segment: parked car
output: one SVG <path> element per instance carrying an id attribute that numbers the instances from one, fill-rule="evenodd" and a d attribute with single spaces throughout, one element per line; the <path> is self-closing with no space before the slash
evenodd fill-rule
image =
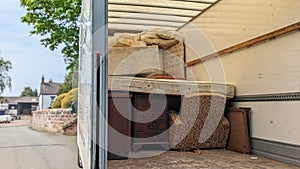
<path id="1" fill-rule="evenodd" d="M 0 115 L 0 122 L 9 123 L 13 120 L 12 119 L 11 115 Z"/>
<path id="2" fill-rule="evenodd" d="M 9 109 L 6 114 L 11 116 L 13 121 L 14 120 L 20 119 L 20 116 L 18 114 L 17 109 Z"/>

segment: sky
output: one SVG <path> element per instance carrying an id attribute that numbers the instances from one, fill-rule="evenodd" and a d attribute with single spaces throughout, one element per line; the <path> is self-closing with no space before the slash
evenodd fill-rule
<path id="1" fill-rule="evenodd" d="M 31 37 L 28 31 L 32 30 L 32 26 L 20 22 L 21 16 L 25 15 L 26 11 L 20 5 L 19 0 L 0 0 L 0 57 L 1 57 L 12 62 L 13 69 L 8 72 L 9 75 L 12 79 L 12 89 L 5 89 L 1 96 L 19 96 L 25 87 L 28 86 L 39 91 L 40 87 L 41 77 L 44 75 L 46 83 L 51 79 L 55 82 L 63 82 L 66 74 L 66 64 L 64 63 L 62 55 L 59 49 L 53 52 L 41 45 L 39 41 L 42 37 L 36 35 Z"/>

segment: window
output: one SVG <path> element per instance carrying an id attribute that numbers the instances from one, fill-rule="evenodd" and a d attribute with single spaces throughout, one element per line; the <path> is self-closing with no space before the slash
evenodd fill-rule
<path id="1" fill-rule="evenodd" d="M 57 96 L 50 96 L 51 104 L 53 103 L 56 97 Z"/>

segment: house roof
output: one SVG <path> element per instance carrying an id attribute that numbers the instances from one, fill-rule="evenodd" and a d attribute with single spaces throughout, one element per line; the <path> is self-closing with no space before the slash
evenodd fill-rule
<path id="1" fill-rule="evenodd" d="M 49 83 L 42 83 L 40 87 L 40 95 L 56 95 L 58 91 L 60 84 L 60 83 L 51 82 Z"/>
<path id="2" fill-rule="evenodd" d="M 37 103 L 39 102 L 38 97 L 1 97 L 0 99 L 0 103 L 9 103 L 13 104 L 22 103 Z"/>

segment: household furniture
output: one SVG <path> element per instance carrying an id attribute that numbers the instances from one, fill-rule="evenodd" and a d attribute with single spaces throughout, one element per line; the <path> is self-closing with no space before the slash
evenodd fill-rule
<path id="1" fill-rule="evenodd" d="M 196 94 L 196 97 L 202 97 L 202 93 L 206 93 L 207 97 L 213 97 L 211 104 L 213 108 L 221 107 L 215 111 L 224 113 L 226 99 L 234 98 L 234 86 L 229 84 L 212 83 L 197 81 L 166 79 L 152 79 L 131 77 L 113 76 L 109 76 L 108 87 L 110 93 L 109 102 L 109 115 L 108 120 L 110 125 L 108 142 L 110 154 L 109 159 L 119 159 L 126 156 L 131 152 L 143 150 L 161 149 L 166 150 L 173 147 L 177 149 L 186 149 L 181 141 L 176 147 L 174 142 L 177 142 L 177 137 L 168 131 L 173 132 L 180 129 L 179 125 L 174 129 L 169 117 L 170 111 L 181 112 L 186 112 L 186 119 L 192 119 L 189 113 L 199 113 L 199 117 L 195 117 L 197 123 L 203 117 L 207 116 L 207 109 L 202 109 L 203 106 L 199 106 L 201 110 L 194 112 L 191 107 L 190 111 L 186 111 L 190 104 L 186 104 L 193 94 Z M 217 127 L 217 131 L 223 130 L 224 120 L 222 116 L 219 126 L 222 127 Z M 224 143 L 210 143 L 210 147 L 222 147 Z M 221 135 L 213 134 L 213 139 Z M 195 143 L 195 147 L 199 146 L 194 140 L 190 140 Z M 194 132 L 198 130 L 195 128 L 190 131 Z M 222 135 L 222 140 L 226 137 Z M 207 144 L 205 143 L 198 148 Z M 188 141 L 188 138 L 183 141 Z"/>
<path id="2" fill-rule="evenodd" d="M 184 96 L 181 103 L 180 114 L 177 115 L 176 118 L 170 118 L 170 144 L 173 149 L 180 150 L 196 150 L 202 148 L 225 148 L 228 135 L 230 127 L 230 123 L 224 116 L 224 111 L 226 103 L 226 96 L 222 94 L 210 93 L 192 93 Z"/>

